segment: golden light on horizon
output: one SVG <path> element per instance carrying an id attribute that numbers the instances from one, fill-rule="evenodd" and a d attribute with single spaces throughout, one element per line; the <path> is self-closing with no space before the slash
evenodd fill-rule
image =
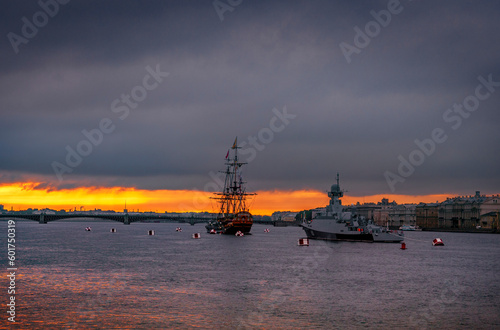
<path id="1" fill-rule="evenodd" d="M 110 188 L 83 187 L 72 189 L 53 190 L 47 189 L 35 189 L 37 183 L 15 183 L 0 186 L 0 199 L 2 203 L 15 208 L 26 208 L 30 207 L 35 208 L 58 208 L 65 209 L 83 206 L 90 206 L 98 208 L 103 207 L 108 207 L 112 209 L 119 207 L 123 208 L 125 202 L 133 204 L 142 204 L 148 200 L 140 193 L 131 188 L 114 187 Z"/>
<path id="2" fill-rule="evenodd" d="M 133 188 L 117 187 L 84 187 L 56 190 L 35 188 L 40 184 L 35 182 L 17 183 L 0 185 L 0 204 L 4 205 L 6 209 L 20 210 L 30 208 L 49 208 L 58 210 L 81 209 L 90 210 L 97 209 L 123 211 L 126 202 L 128 210 L 163 212 L 217 212 L 217 206 L 214 200 L 210 199 L 214 194 L 208 192 L 187 190 L 145 190 Z M 270 215 L 276 211 L 298 211 L 326 206 L 330 200 L 324 191 L 310 190 L 297 190 L 293 191 L 279 190 L 271 191 L 257 191 L 255 196 L 248 200 L 248 205 L 252 213 L 258 215 Z M 380 195 L 365 196 L 345 196 L 341 199 L 344 205 L 360 203 L 378 203 L 384 198 L 388 198 L 390 203 L 395 200 L 398 204 L 442 201 L 451 196 L 446 194 L 413 196 L 413 195 Z"/>

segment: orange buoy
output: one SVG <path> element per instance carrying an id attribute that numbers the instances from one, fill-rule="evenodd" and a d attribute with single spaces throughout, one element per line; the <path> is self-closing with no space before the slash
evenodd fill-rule
<path id="1" fill-rule="evenodd" d="M 405 250 L 406 248 L 406 246 L 405 242 L 402 242 L 401 244 L 401 248 L 399 249 Z"/>

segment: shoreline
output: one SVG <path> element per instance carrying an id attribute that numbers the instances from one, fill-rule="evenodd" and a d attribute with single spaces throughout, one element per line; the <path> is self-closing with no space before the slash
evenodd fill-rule
<path id="1" fill-rule="evenodd" d="M 500 234 L 500 232 L 494 229 L 470 229 L 450 228 L 422 228 L 422 231 L 435 232 L 446 232 L 467 233 L 488 234 Z"/>

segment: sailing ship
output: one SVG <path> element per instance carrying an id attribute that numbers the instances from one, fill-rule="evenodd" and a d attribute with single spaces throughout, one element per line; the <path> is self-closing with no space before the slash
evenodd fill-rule
<path id="1" fill-rule="evenodd" d="M 310 220 L 303 219 L 301 226 L 309 239 L 335 240 L 348 241 L 383 242 L 402 242 L 404 239 L 402 232 L 393 232 L 381 226 L 374 224 L 373 220 L 369 220 L 362 216 L 349 212 L 345 212 L 340 199 L 345 191 L 340 190 L 339 179 L 339 175 L 337 172 L 337 183 L 332 185 L 328 195 L 330 198 L 330 204 L 324 209 L 313 214 Z"/>
<path id="2" fill-rule="evenodd" d="M 221 172 L 225 174 L 224 186 L 221 192 L 215 193 L 213 198 L 217 201 L 219 208 L 217 217 L 209 222 L 206 227 L 208 233 L 229 234 L 234 235 L 240 231 L 243 235 L 249 234 L 253 223 L 253 218 L 246 204 L 247 197 L 256 194 L 247 193 L 241 174 L 241 167 L 247 163 L 238 161 L 238 153 L 237 136 L 233 145 L 226 155 L 226 170 Z"/>

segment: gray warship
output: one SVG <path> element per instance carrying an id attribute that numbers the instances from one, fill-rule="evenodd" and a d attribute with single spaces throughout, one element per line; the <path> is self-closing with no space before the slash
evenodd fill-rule
<path id="1" fill-rule="evenodd" d="M 339 175 L 337 172 L 337 183 L 332 185 L 328 195 L 330 198 L 330 204 L 324 209 L 313 213 L 310 220 L 303 219 L 300 225 L 303 229 L 309 239 L 315 239 L 339 241 L 353 241 L 376 242 L 398 243 L 404 240 L 403 232 L 393 232 L 384 227 L 374 224 L 372 220 L 368 220 L 363 217 L 350 212 L 345 212 L 340 199 L 343 195 L 344 191 L 340 190 L 339 179 Z"/>

